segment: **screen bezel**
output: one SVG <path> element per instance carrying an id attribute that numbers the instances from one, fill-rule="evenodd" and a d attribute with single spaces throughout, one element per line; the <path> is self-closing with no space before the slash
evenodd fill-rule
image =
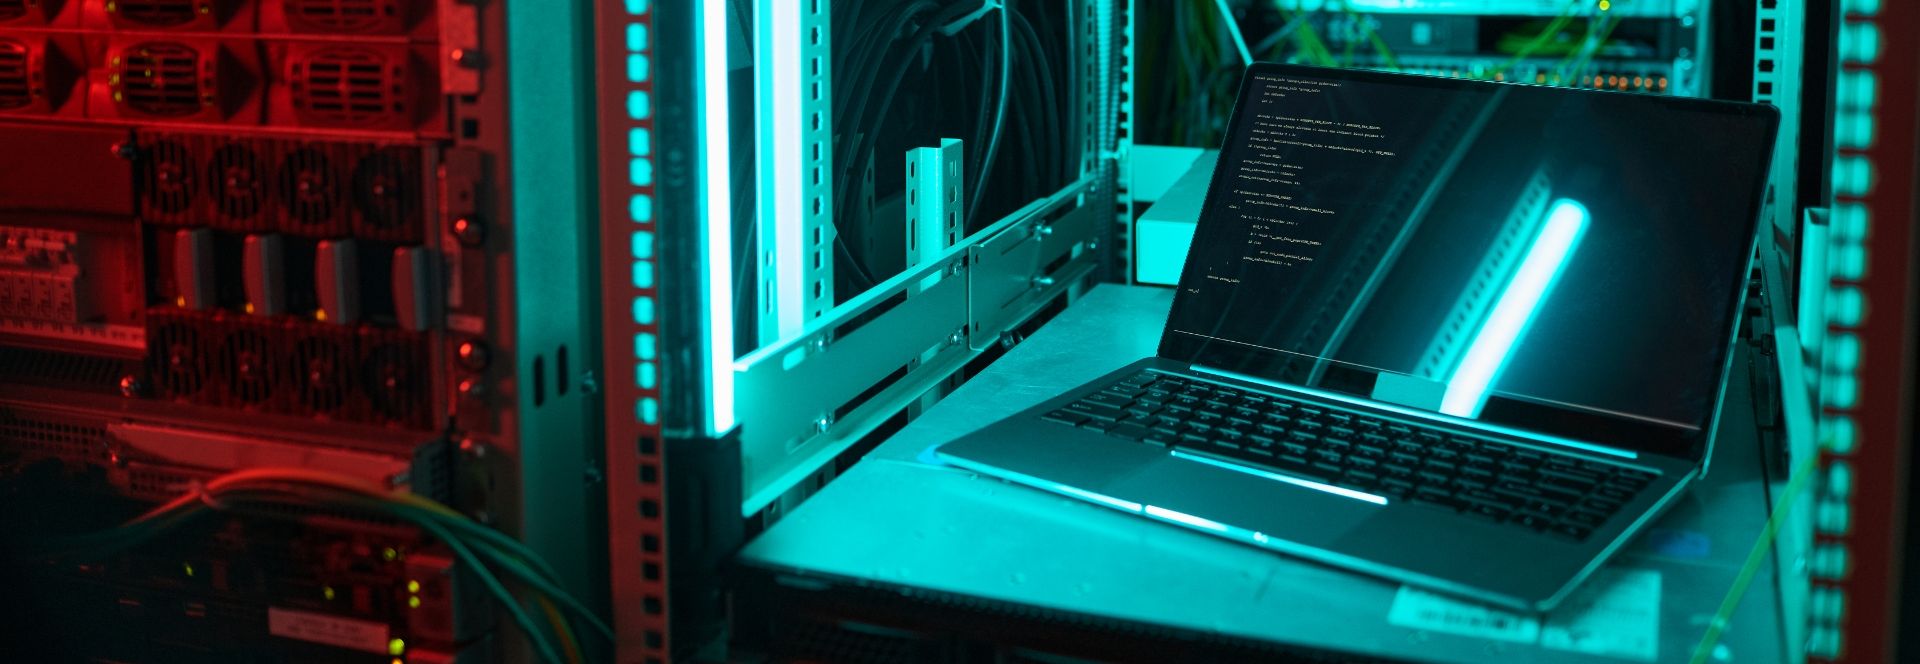
<path id="1" fill-rule="evenodd" d="M 1698 427 L 1682 427 L 1623 416 L 1611 416 L 1597 410 L 1564 408 L 1495 394 L 1479 418 L 1515 428 L 1617 448 L 1703 461 L 1717 424 L 1730 371 L 1747 280 L 1739 278 L 1727 294 L 1719 338 L 1726 340 L 1715 348 L 1719 383 Z M 1745 230 L 1749 239 L 1746 266 L 1750 273 L 1764 211 L 1780 115 L 1774 106 L 1763 104 L 1474 80 L 1273 63 L 1255 63 L 1243 74 L 1216 163 L 1222 163 L 1243 147 L 1230 144 L 1239 131 L 1248 91 L 1256 75 L 1264 74 L 1455 90 L 1498 90 L 1504 88 L 1536 88 L 1566 95 L 1614 95 L 1632 97 L 1636 102 L 1691 112 L 1707 112 L 1745 118 L 1759 118 L 1765 125 L 1758 156 L 1760 167 L 1749 191 Z M 1194 287 L 1203 274 L 1194 260 L 1184 264 L 1158 350 L 1159 357 L 1205 367 L 1245 367 L 1249 359 L 1273 361 L 1288 357 L 1313 356 L 1210 341 L 1173 328 L 1186 289 Z M 1210 177 L 1193 238 L 1195 247 L 1209 239 L 1207 218 L 1213 214 L 1226 182 L 1220 177 Z M 1378 372 L 1373 368 L 1327 359 L 1330 363 Z"/>

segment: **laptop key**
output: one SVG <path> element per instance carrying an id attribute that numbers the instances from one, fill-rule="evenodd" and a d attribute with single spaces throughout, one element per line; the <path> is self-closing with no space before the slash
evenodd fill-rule
<path id="1" fill-rule="evenodd" d="M 1271 447 L 1277 444 L 1277 440 L 1270 436 L 1264 434 L 1254 433 L 1247 436 L 1251 444 L 1263 447 Z"/>
<path id="2" fill-rule="evenodd" d="M 1152 430 L 1136 422 L 1129 421 L 1120 423 L 1106 431 L 1110 435 L 1136 440 L 1142 440 L 1152 434 Z"/>
<path id="3" fill-rule="evenodd" d="M 1578 541 L 1584 541 L 1591 533 L 1591 528 L 1575 524 L 1560 523 L 1554 526 L 1549 532 Z"/>
<path id="4" fill-rule="evenodd" d="M 1076 412 L 1070 410 L 1062 409 L 1043 415 L 1042 419 L 1048 421 L 1055 422 L 1072 426 L 1076 426 L 1088 419 L 1084 414 Z"/>
<path id="5" fill-rule="evenodd" d="M 1595 489 L 1593 495 L 1598 498 L 1608 500 L 1615 501 L 1624 503 L 1632 498 L 1632 492 L 1613 486 L 1602 486 Z"/>
<path id="6" fill-rule="evenodd" d="M 1144 442 L 1150 443 L 1166 447 L 1170 447 L 1178 445 L 1180 441 L 1178 434 L 1168 432 L 1157 428 L 1150 431 L 1148 435 L 1143 438 Z"/>
<path id="7" fill-rule="evenodd" d="M 1393 497 L 1404 497 L 1411 494 L 1415 487 L 1409 482 L 1392 477 L 1383 477 L 1377 487 L 1379 491 Z"/>
<path id="8" fill-rule="evenodd" d="M 1569 511 L 1563 518 L 1563 521 L 1580 525 L 1592 528 L 1597 528 L 1604 520 L 1604 516 L 1581 510 Z"/>
<path id="9" fill-rule="evenodd" d="M 1462 513 L 1496 523 L 1504 521 L 1511 513 L 1508 509 L 1494 505 L 1477 503 L 1468 505 Z"/>
<path id="10" fill-rule="evenodd" d="M 1552 527 L 1554 522 L 1553 518 L 1542 515 L 1528 512 L 1515 512 L 1508 522 L 1538 531 L 1543 531 Z"/>

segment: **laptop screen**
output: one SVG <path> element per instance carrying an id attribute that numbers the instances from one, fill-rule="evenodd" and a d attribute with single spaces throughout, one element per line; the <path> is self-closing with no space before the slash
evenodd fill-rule
<path id="1" fill-rule="evenodd" d="M 1684 455 L 1701 445 L 1721 390 L 1759 217 L 1777 115 L 1766 106 L 1276 65 L 1251 68 L 1216 166 L 1161 349 L 1161 355 L 1221 370 L 1578 439 Z"/>

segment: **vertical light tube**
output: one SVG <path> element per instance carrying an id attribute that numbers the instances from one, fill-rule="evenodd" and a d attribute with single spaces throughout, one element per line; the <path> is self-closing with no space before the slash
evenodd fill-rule
<path id="1" fill-rule="evenodd" d="M 735 422 L 734 395 L 731 242 L 731 198 L 726 3 L 721 0 L 703 0 L 699 16 L 700 56 L 700 98 L 703 136 L 701 155 L 703 171 L 705 275 L 708 386 L 710 390 L 707 401 L 710 409 L 709 434 L 720 435 L 732 429 Z"/>
<path id="2" fill-rule="evenodd" d="M 1488 317 L 1482 324 L 1447 385 L 1440 409 L 1441 413 L 1468 418 L 1477 417 L 1487 399 L 1490 390 L 1506 367 L 1517 345 L 1533 322 L 1545 298 L 1550 292 L 1589 225 L 1589 213 L 1583 205 L 1570 199 L 1559 199 L 1548 208 L 1546 221 Z"/>
<path id="3" fill-rule="evenodd" d="M 758 245 L 755 252 L 760 266 L 761 295 L 758 337 L 763 345 L 800 333 L 804 325 L 806 283 L 804 254 L 805 192 L 802 182 L 804 152 L 801 111 L 796 106 L 802 103 L 802 3 L 797 0 L 760 0 L 754 4 L 755 26 L 756 127 L 761 142 L 757 164 Z"/>

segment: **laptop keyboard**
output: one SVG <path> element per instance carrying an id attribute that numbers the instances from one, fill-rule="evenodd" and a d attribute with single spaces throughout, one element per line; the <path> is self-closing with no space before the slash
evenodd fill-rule
<path id="1" fill-rule="evenodd" d="M 1046 420 L 1101 431 L 1111 435 L 1219 457 L 1339 487 L 1395 499 L 1430 504 L 1471 517 L 1582 541 L 1652 481 L 1654 473 L 1502 443 L 1467 435 L 1156 372 L 1142 371 L 1042 417 Z"/>

